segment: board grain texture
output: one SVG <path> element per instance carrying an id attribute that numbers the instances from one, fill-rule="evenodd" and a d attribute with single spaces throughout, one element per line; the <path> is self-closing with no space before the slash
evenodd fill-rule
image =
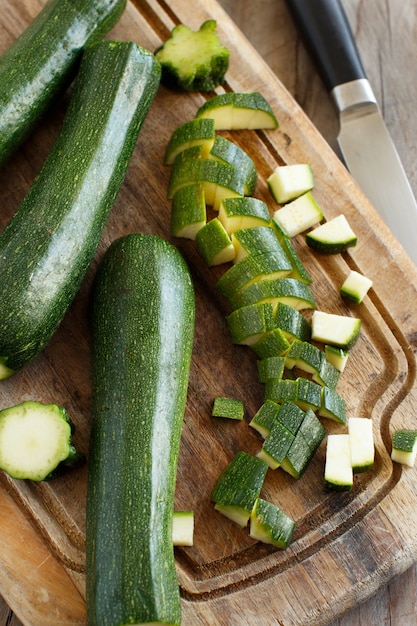
<path id="1" fill-rule="evenodd" d="M 228 309 L 214 287 L 224 268 L 206 269 L 191 242 L 175 240 L 191 268 L 197 299 L 196 335 L 179 463 L 176 508 L 195 511 L 195 546 L 177 550 L 178 576 L 182 590 L 183 625 L 281 624 L 285 626 L 327 625 L 414 563 L 417 557 L 416 480 L 415 471 L 391 465 L 391 436 L 395 427 L 415 428 L 416 382 L 416 334 L 413 313 L 417 299 L 417 271 L 303 110 L 219 5 L 212 0 L 194 2 L 192 15 L 188 3 L 178 0 L 169 3 L 134 0 L 108 37 L 132 40 L 153 51 L 176 23 L 183 22 L 196 29 L 207 18 L 217 19 L 219 35 L 232 54 L 226 85 L 217 91 L 262 91 L 281 122 L 278 130 L 262 132 L 244 131 L 226 134 L 253 156 L 260 176 L 255 195 L 273 207 L 265 180 L 277 163 L 311 162 L 316 180 L 315 195 L 328 219 L 343 211 L 358 234 L 358 245 L 347 254 L 324 258 L 308 250 L 302 237 L 296 238 L 297 249 L 313 277 L 313 291 L 320 309 L 362 317 L 363 331 L 337 388 L 348 405 L 348 414 L 367 417 L 373 420 L 376 449 L 375 470 L 357 477 L 352 493 L 327 493 L 323 487 L 324 445 L 301 480 L 295 481 L 281 471 L 269 472 L 263 493 L 295 519 L 298 526 L 291 546 L 283 552 L 252 541 L 247 534 L 214 511 L 209 496 L 219 472 L 239 448 L 256 454 L 261 440 L 246 424 L 262 402 L 263 387 L 257 382 L 256 361 L 250 349 L 232 345 L 224 322 Z M 131 231 L 152 232 L 169 240 L 169 204 L 165 195 L 170 169 L 161 164 L 166 144 L 175 127 L 193 117 L 206 96 L 199 94 L 177 94 L 161 87 L 146 119 L 126 177 L 91 268 L 66 318 L 44 352 L 20 373 L 0 385 L 1 407 L 29 399 L 64 404 L 76 425 L 75 444 L 88 452 L 90 402 L 88 304 L 91 282 L 101 256 L 112 240 Z M 58 481 L 44 484 L 21 483 L 1 475 L 0 508 L 0 592 L 24 626 L 61 626 L 85 624 L 84 577 L 86 467 Z M 4 227 L 21 202 L 55 138 L 67 104 L 66 96 L 0 173 L 2 207 L 0 226 Z M 0 50 L 5 49 L 43 5 L 42 0 L 1 1 Z M 373 279 L 373 288 L 361 305 L 348 305 L 340 300 L 338 289 L 349 269 L 357 269 Z M 212 400 L 219 394 L 243 399 L 246 411 L 245 420 L 238 424 L 210 418 Z M 326 421 L 329 433 L 341 429 Z"/>

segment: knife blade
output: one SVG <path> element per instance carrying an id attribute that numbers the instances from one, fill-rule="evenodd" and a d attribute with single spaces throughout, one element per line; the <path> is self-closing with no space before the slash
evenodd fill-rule
<path id="1" fill-rule="evenodd" d="M 382 114 L 366 73 L 349 23 L 340 0 L 285 0 L 306 46 L 316 62 L 324 83 L 332 97 L 339 115 L 340 128 L 337 139 L 345 164 L 354 178 L 392 232 L 417 266 L 417 203 L 393 141 L 386 127 Z"/>

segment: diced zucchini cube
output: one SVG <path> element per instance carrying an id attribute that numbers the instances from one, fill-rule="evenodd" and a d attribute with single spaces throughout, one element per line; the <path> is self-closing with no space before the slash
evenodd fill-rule
<path id="1" fill-rule="evenodd" d="M 317 450 L 324 438 L 326 433 L 325 429 L 316 415 L 313 410 L 309 409 L 305 412 L 305 415 L 297 431 L 303 436 L 310 446 L 313 451 Z"/>
<path id="2" fill-rule="evenodd" d="M 238 344 L 251 346 L 256 343 L 267 333 L 274 328 L 274 314 L 272 305 L 269 303 L 256 303 L 234 310 L 230 315 L 226 316 L 226 320 L 233 343 Z"/>
<path id="3" fill-rule="evenodd" d="M 270 400 L 266 400 L 261 406 L 255 414 L 249 423 L 249 425 L 253 428 L 265 439 L 268 435 L 277 416 L 280 406 L 276 403 Z"/>
<path id="4" fill-rule="evenodd" d="M 368 418 L 350 417 L 348 420 L 348 430 L 350 445 L 352 466 L 354 473 L 358 473 L 366 471 L 372 468 L 374 464 L 374 445 L 372 420 Z"/>
<path id="5" fill-rule="evenodd" d="M 340 372 L 332 363 L 328 361 L 325 355 L 321 363 L 320 368 L 317 373 L 313 373 L 312 378 L 314 381 L 323 386 L 326 386 L 335 389 L 339 380 L 340 376 Z"/>
<path id="6" fill-rule="evenodd" d="M 342 296 L 356 303 L 361 303 L 369 290 L 372 287 L 373 281 L 356 271 L 351 270 L 340 288 L 340 292 Z"/>
<path id="7" fill-rule="evenodd" d="M 295 530 L 295 522 L 280 509 L 272 503 L 259 498 L 255 505 L 250 518 L 250 536 L 254 539 L 274 546 L 280 549 L 286 549 L 290 543 Z"/>
<path id="8" fill-rule="evenodd" d="M 274 356 L 266 357 L 261 359 L 257 361 L 258 377 L 260 382 L 265 383 L 272 379 L 279 379 L 283 377 L 285 365 L 286 360 L 285 357 L 272 355 Z"/>
<path id="9" fill-rule="evenodd" d="M 227 397 L 216 397 L 213 404 L 212 411 L 212 416 L 233 419 L 238 420 L 242 420 L 244 415 L 244 403 L 240 400 L 235 399 Z"/>
<path id="10" fill-rule="evenodd" d="M 280 421 L 276 420 L 273 424 L 269 433 L 265 439 L 262 448 L 257 456 L 266 462 L 270 468 L 274 470 L 279 467 L 286 456 L 289 449 L 294 439 L 294 435 L 289 430 L 284 427 Z"/>
<path id="11" fill-rule="evenodd" d="M 291 238 L 286 235 L 280 230 L 276 221 L 272 219 L 272 224 L 277 232 L 281 244 L 291 263 L 293 268 L 290 276 L 310 285 L 313 281 L 312 277 L 303 263 L 299 255 Z"/>
<path id="12" fill-rule="evenodd" d="M 308 192 L 285 205 L 285 206 L 275 211 L 273 215 L 273 219 L 281 228 L 286 235 L 292 238 L 299 234 L 320 223 L 323 218 L 323 214 L 321 209 L 311 192 Z"/>
<path id="13" fill-rule="evenodd" d="M 194 511 L 175 511 L 173 514 L 172 534 L 173 546 L 193 546 L 194 540 Z"/>
<path id="14" fill-rule="evenodd" d="M 392 442 L 392 448 L 391 457 L 393 461 L 410 467 L 414 466 L 417 453 L 417 431 L 406 429 L 399 429 L 395 431 Z"/>
<path id="15" fill-rule="evenodd" d="M 356 246 L 357 241 L 357 237 L 343 214 L 341 214 L 336 217 L 321 225 L 306 234 L 306 242 L 311 248 L 326 254 L 337 254 L 345 251 L 350 247 Z"/>
<path id="16" fill-rule="evenodd" d="M 316 451 L 310 443 L 301 432 L 297 432 L 292 444 L 289 449 L 285 458 L 281 464 L 281 468 L 293 477 L 293 478 L 298 479 L 303 475 L 311 461 Z"/>
<path id="17" fill-rule="evenodd" d="M 305 411 L 309 409 L 318 410 L 321 403 L 321 399 L 322 387 L 313 381 L 302 377 L 296 379 L 297 387 L 297 393 L 296 402 L 299 407 Z"/>
<path id="18" fill-rule="evenodd" d="M 325 350 L 326 358 L 336 369 L 340 374 L 344 371 L 349 355 L 348 351 L 338 347 L 330 345 L 325 345 Z"/>
<path id="19" fill-rule="evenodd" d="M 348 434 L 329 434 L 327 438 L 326 458 L 325 465 L 324 476 L 325 484 L 331 489 L 342 491 L 351 490 L 353 486 L 353 471 L 351 461 L 350 440 Z"/>
<path id="20" fill-rule="evenodd" d="M 327 418 L 342 424 L 346 424 L 347 419 L 346 414 L 346 403 L 343 397 L 338 394 L 335 390 L 328 387 L 323 387 L 321 394 L 321 404 L 318 413 L 321 417 Z"/>
<path id="21" fill-rule="evenodd" d="M 293 307 L 282 302 L 279 302 L 276 309 L 275 316 L 275 325 L 281 329 L 286 337 L 290 342 L 296 339 L 303 341 L 310 341 L 311 337 L 311 327 L 309 322 L 302 314 L 302 313 Z"/>
<path id="22" fill-rule="evenodd" d="M 312 339 L 323 343 L 336 346 L 346 351 L 350 349 L 355 344 L 359 337 L 361 326 L 361 320 L 358 318 L 330 313 L 316 310 L 312 316 Z"/>
<path id="23" fill-rule="evenodd" d="M 228 235 L 217 216 L 205 224 L 196 234 L 196 241 L 198 249 L 206 264 L 209 267 L 232 261 L 235 253 L 234 248 Z"/>
<path id="24" fill-rule="evenodd" d="M 242 527 L 246 526 L 253 508 L 262 488 L 268 468 L 267 464 L 257 457 L 243 451 L 239 451 L 233 458 L 228 465 L 223 471 L 217 481 L 211 493 L 211 498 L 214 503 L 215 509 Z"/>
<path id="25" fill-rule="evenodd" d="M 293 402 L 289 401 L 286 401 L 280 406 L 278 414 L 276 419 L 288 430 L 294 435 L 297 433 L 307 414 L 297 405 Z"/>
<path id="26" fill-rule="evenodd" d="M 265 333 L 257 342 L 251 344 L 251 347 L 260 360 L 266 358 L 273 356 L 281 356 L 287 351 L 290 345 L 281 329 L 275 328 Z"/>
<path id="27" fill-rule="evenodd" d="M 289 379 L 272 379 L 265 384 L 265 400 L 271 400 L 279 404 L 289 401 L 296 402 L 297 400 L 297 381 Z"/>
<path id="28" fill-rule="evenodd" d="M 278 165 L 272 173 L 267 179 L 267 185 L 275 201 L 279 204 L 284 204 L 312 190 L 314 186 L 314 180 L 312 168 L 310 164 L 300 163 L 302 164 Z"/>
<path id="29" fill-rule="evenodd" d="M 180 237 L 195 240 L 197 233 L 206 223 L 206 207 L 204 189 L 202 184 L 197 183 L 179 188 L 173 196 L 171 204 L 171 234 L 176 237 Z"/>
<path id="30" fill-rule="evenodd" d="M 222 223 L 229 234 L 237 230 L 249 228 L 257 226 L 270 226 L 270 216 L 268 207 L 265 202 L 257 198 L 244 196 L 246 197 L 230 198 L 226 199 L 220 204 L 219 211 L 219 218 Z"/>

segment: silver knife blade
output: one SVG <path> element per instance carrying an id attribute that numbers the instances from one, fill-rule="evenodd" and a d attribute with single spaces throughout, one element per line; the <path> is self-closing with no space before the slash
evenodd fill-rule
<path id="1" fill-rule="evenodd" d="M 413 261 L 417 266 L 417 204 L 394 143 L 388 132 L 376 99 L 366 75 L 352 32 L 340 0 L 286 0 L 306 43 L 316 60 L 326 86 L 333 97 L 339 113 L 340 125 L 338 141 L 346 166 L 372 204 Z"/>

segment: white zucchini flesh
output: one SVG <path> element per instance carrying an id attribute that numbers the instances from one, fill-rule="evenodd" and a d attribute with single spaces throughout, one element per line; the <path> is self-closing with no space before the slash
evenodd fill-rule
<path id="1" fill-rule="evenodd" d="M 326 456 L 324 477 L 326 484 L 336 489 L 341 490 L 351 489 L 353 482 L 353 471 L 351 461 L 350 441 L 348 434 L 329 434 L 327 440 Z"/>
<path id="2" fill-rule="evenodd" d="M 354 417 L 350 417 L 348 421 L 348 431 L 350 443 L 352 469 L 356 472 L 364 471 L 371 468 L 374 463 L 374 448 L 373 427 L 372 420 L 368 418 Z"/>

